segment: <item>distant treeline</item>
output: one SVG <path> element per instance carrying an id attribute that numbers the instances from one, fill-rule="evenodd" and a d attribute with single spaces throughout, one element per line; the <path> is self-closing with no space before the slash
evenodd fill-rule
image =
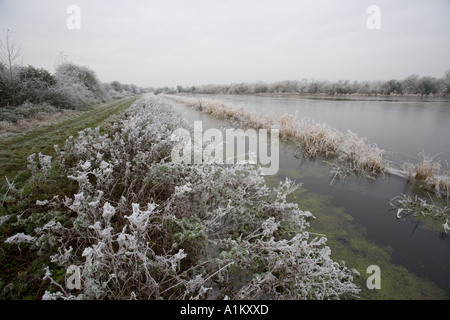
<path id="1" fill-rule="evenodd" d="M 179 86 L 172 88 L 165 87 L 157 89 L 157 91 L 168 93 L 175 93 L 179 92 L 190 93 L 213 94 L 284 94 L 319 95 L 328 95 L 332 96 L 341 95 L 364 95 L 368 96 L 383 95 L 406 95 L 435 96 L 448 96 L 450 92 L 450 70 L 448 70 L 442 78 L 438 78 L 427 76 L 420 77 L 417 75 L 411 75 L 402 80 L 376 81 L 359 81 L 341 80 L 337 81 L 317 80 L 310 80 L 304 79 L 300 81 L 295 80 L 293 81 L 288 80 L 269 83 L 262 82 L 248 83 L 235 83 L 227 85 L 215 85 L 213 84 L 187 87 Z"/>

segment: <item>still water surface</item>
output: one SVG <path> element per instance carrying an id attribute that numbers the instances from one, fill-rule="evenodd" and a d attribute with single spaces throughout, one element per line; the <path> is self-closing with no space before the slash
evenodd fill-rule
<path id="1" fill-rule="evenodd" d="M 317 219 L 311 222 L 312 230 L 325 235 L 337 261 L 344 260 L 347 266 L 356 268 L 361 274 L 362 299 L 432 299 L 439 298 L 450 299 L 450 235 L 430 226 L 430 221 L 408 217 L 398 221 L 389 203 L 397 195 L 421 193 L 413 184 L 400 177 L 387 175 L 374 181 L 354 176 L 330 185 L 329 167 L 320 158 L 313 161 L 297 158 L 287 143 L 280 143 L 280 170 L 276 176 L 268 177 L 268 181 L 278 181 L 287 177 L 302 183 L 302 188 L 291 200 L 298 202 L 302 209 L 311 211 Z M 299 118 L 306 117 L 325 122 L 342 131 L 351 130 L 382 148 L 393 152 L 392 159 L 419 161 L 418 153 L 423 150 L 432 155 L 437 154 L 441 163 L 450 162 L 450 102 L 444 100 L 384 99 L 310 99 L 294 96 L 262 96 L 204 95 L 205 98 L 218 100 L 243 107 L 247 111 L 257 111 L 271 116 L 275 119 L 286 113 L 294 114 Z M 174 108 L 190 122 L 200 119 L 203 123 L 203 130 L 210 128 L 231 127 L 227 122 L 216 119 L 180 104 L 174 104 Z M 382 276 L 382 289 L 376 292 L 365 289 L 366 269 L 369 264 L 380 265 Z"/>

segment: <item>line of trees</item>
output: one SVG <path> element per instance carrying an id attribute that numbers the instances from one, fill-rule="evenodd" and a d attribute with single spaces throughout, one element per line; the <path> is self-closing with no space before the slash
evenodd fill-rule
<path id="1" fill-rule="evenodd" d="M 0 113 L 6 109 L 15 109 L 26 104 L 27 106 L 46 105 L 62 109 L 80 109 L 98 103 L 142 93 L 149 90 L 130 84 L 123 84 L 117 81 L 106 83 L 101 82 L 94 71 L 85 66 L 80 66 L 68 61 L 62 56 L 56 64 L 55 72 L 51 73 L 43 68 L 37 68 L 31 65 L 25 66 L 18 63 L 19 58 L 21 53 L 11 36 L 11 32 L 7 30 L 4 41 L 0 41 Z"/>
<path id="2" fill-rule="evenodd" d="M 288 80 L 269 83 L 262 82 L 248 83 L 234 83 L 227 85 L 218 85 L 212 84 L 188 87 L 178 86 L 175 88 L 168 88 L 166 87 L 159 89 L 165 93 L 190 93 L 213 94 L 280 94 L 285 93 L 307 95 L 328 95 L 332 96 L 347 95 L 363 95 L 367 96 L 386 95 L 409 95 L 432 96 L 448 96 L 450 93 L 450 70 L 448 70 L 442 78 L 438 78 L 427 76 L 420 77 L 417 75 L 411 75 L 402 80 L 376 81 L 361 81 L 363 82 L 344 80 L 335 81 L 319 80 L 310 80 L 304 79 L 300 81 L 294 80 L 295 81 Z"/>

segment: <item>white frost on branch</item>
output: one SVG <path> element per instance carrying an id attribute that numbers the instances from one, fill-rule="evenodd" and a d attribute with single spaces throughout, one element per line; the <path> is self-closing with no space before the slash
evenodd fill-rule
<path id="1" fill-rule="evenodd" d="M 17 244 L 26 243 L 34 245 L 36 245 L 38 244 L 36 238 L 32 237 L 33 236 L 26 235 L 23 233 L 18 233 L 10 237 L 5 240 L 5 243 L 12 244 Z"/>

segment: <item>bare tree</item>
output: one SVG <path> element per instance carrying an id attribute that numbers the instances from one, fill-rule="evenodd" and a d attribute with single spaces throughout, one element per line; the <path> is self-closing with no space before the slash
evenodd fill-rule
<path id="1" fill-rule="evenodd" d="M 14 70 L 15 62 L 20 56 L 21 52 L 21 48 L 16 46 L 16 42 L 12 37 L 12 33 L 9 29 L 5 33 L 5 40 L 4 42 L 0 40 L 0 61 L 6 66 L 12 93 L 13 106 L 16 106 L 16 76 Z"/>

